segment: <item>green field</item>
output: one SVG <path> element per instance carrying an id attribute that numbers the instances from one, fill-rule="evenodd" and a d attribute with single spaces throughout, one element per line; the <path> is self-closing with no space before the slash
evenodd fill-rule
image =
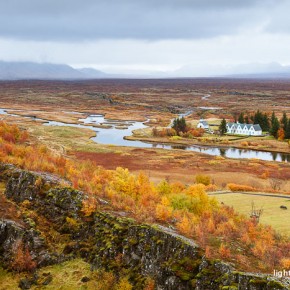
<path id="1" fill-rule="evenodd" d="M 254 202 L 255 208 L 258 209 L 262 208 L 263 210 L 260 220 L 261 223 L 271 225 L 274 229 L 283 234 L 290 235 L 290 223 L 289 225 L 290 217 L 290 198 L 283 198 L 267 196 L 263 196 L 260 194 L 255 194 L 229 193 L 224 194 L 214 194 L 218 201 L 222 202 L 226 205 L 233 206 L 235 210 L 249 217 L 252 209 L 252 202 Z M 281 205 L 285 205 L 289 209 L 285 210 L 280 208 Z"/>

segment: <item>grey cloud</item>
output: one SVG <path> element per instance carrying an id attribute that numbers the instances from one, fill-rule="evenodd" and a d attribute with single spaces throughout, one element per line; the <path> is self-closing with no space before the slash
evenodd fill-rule
<path id="1" fill-rule="evenodd" d="M 246 29 L 259 23 L 267 14 L 275 4 L 285 2 L 281 0 L 163 0 L 145 0 L 141 1 L 135 0 L 85 0 L 81 1 L 73 0 L 8 0 L 0 0 L 0 37 L 28 40 L 45 41 L 81 41 L 103 39 L 144 39 L 148 40 L 171 39 L 184 39 L 205 38 L 236 33 L 242 29 Z"/>
<path id="2" fill-rule="evenodd" d="M 290 20 L 289 16 L 290 6 L 290 1 L 286 1 L 283 6 L 278 6 L 273 9 L 271 13 L 271 17 L 265 29 L 267 32 L 275 34 L 276 33 L 282 33 L 289 34 L 290 32 Z"/>

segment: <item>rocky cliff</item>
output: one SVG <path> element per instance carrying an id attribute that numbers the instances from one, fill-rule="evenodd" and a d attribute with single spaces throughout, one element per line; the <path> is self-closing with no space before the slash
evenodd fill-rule
<path id="1" fill-rule="evenodd" d="M 194 242 L 179 235 L 172 230 L 158 225 L 137 224 L 134 220 L 120 217 L 108 212 L 97 211 L 86 217 L 82 212 L 82 203 L 87 197 L 84 193 L 70 188 L 60 187 L 57 178 L 41 174 L 24 171 L 7 165 L 2 165 L 0 169 L 0 178 L 6 182 L 5 196 L 17 204 L 28 208 L 27 213 L 35 212 L 32 219 L 29 215 L 24 218 L 25 226 L 9 220 L 0 220 L 0 243 L 1 263 L 7 265 L 10 257 L 13 253 L 13 244 L 20 239 L 28 248 L 38 267 L 76 257 L 81 257 L 92 264 L 92 268 L 103 268 L 117 273 L 126 268 L 135 289 L 143 289 L 146 277 L 153 277 L 156 289 L 164 290 L 189 289 L 211 290 L 218 289 L 247 289 L 251 290 L 270 289 L 290 289 L 287 285 L 277 281 L 271 276 L 248 274 L 235 271 L 231 266 L 220 261 L 210 261 L 204 258 L 203 251 Z M 48 223 L 59 236 L 63 247 L 54 246 L 50 241 L 50 236 L 38 229 L 37 222 Z"/>

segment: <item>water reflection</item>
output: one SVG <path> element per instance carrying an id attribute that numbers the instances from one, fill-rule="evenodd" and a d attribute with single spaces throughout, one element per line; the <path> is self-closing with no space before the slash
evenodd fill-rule
<path id="1" fill-rule="evenodd" d="M 225 157 L 226 155 L 226 150 L 223 148 L 219 148 L 220 156 Z"/>
<path id="2" fill-rule="evenodd" d="M 127 146 L 143 148 L 160 148 L 170 150 L 186 150 L 204 153 L 215 156 L 219 156 L 231 158 L 250 158 L 271 161 L 277 161 L 290 162 L 290 154 L 282 153 L 258 151 L 246 149 L 226 148 L 202 146 L 196 145 L 190 146 L 174 144 L 165 144 L 151 143 L 139 141 L 132 141 L 124 139 L 125 136 L 130 136 L 133 134 L 133 130 L 147 128 L 146 123 L 133 121 L 126 121 L 110 119 L 106 119 L 104 115 L 91 115 L 86 118 L 79 119 L 80 124 L 71 124 L 53 121 L 46 121 L 42 119 L 27 116 L 24 118 L 29 118 L 35 120 L 43 121 L 45 126 L 65 126 L 89 129 L 95 132 L 96 136 L 91 139 L 97 143 L 118 146 Z M 13 114 L 9 114 L 5 109 L 0 109 L 0 114 L 13 116 Z M 105 125 L 107 127 L 101 127 Z"/>

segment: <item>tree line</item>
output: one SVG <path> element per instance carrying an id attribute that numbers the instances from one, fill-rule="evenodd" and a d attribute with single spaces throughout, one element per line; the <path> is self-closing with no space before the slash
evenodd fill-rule
<path id="1" fill-rule="evenodd" d="M 239 114 L 238 118 L 234 115 L 235 122 L 238 122 L 242 124 L 259 124 L 262 130 L 268 132 L 273 136 L 279 140 L 290 139 L 290 120 L 285 111 L 280 121 L 273 111 L 271 117 L 266 113 L 264 113 L 259 110 L 257 110 L 254 114 L 250 115 L 245 115 L 243 112 Z M 220 125 L 219 129 L 222 135 L 227 132 L 226 127 L 226 121 L 227 120 L 223 119 Z"/>

